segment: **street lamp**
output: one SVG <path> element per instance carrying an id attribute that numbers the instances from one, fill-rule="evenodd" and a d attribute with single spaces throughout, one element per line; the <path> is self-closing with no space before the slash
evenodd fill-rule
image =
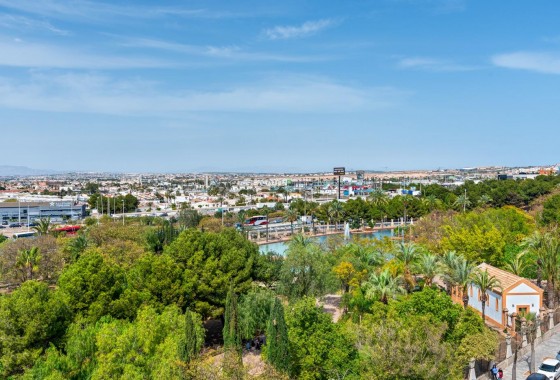
<path id="1" fill-rule="evenodd" d="M 123 197 L 122 202 L 122 213 L 123 217 L 122 221 L 123 223 L 123 227 L 125 224 L 125 218 L 124 207 L 125 201 Z"/>

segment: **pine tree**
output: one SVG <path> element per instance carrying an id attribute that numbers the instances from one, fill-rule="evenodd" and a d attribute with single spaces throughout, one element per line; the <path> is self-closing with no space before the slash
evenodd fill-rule
<path id="1" fill-rule="evenodd" d="M 289 369 L 290 361 L 289 355 L 287 327 L 284 317 L 284 310 L 280 301 L 276 298 L 273 304 L 267 327 L 266 344 L 266 360 L 278 370 L 287 373 Z"/>
<path id="2" fill-rule="evenodd" d="M 196 356 L 197 352 L 197 338 L 194 323 L 191 312 L 187 309 L 185 313 L 185 328 L 181 346 L 180 351 L 181 358 L 184 362 L 188 363 Z"/>

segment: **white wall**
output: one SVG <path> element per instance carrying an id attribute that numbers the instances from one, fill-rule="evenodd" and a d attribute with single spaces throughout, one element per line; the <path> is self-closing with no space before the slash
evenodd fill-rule
<path id="1" fill-rule="evenodd" d="M 538 316 L 540 305 L 540 299 L 538 294 L 530 295 L 514 295 L 506 294 L 506 306 L 510 314 L 516 311 L 518 305 L 528 305 L 530 308 L 530 312 L 535 312 Z"/>

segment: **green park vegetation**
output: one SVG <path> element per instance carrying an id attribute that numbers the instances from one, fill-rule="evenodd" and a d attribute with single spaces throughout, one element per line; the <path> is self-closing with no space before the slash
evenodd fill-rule
<path id="1" fill-rule="evenodd" d="M 289 210 L 269 210 L 294 220 L 294 215 L 312 214 L 323 221 L 368 223 L 399 217 L 405 212 L 419 221 L 404 234 L 404 241 L 386 238 L 379 240 L 357 239 L 347 244 L 337 236 L 320 245 L 302 235 L 294 235 L 285 256 L 259 253 L 257 245 L 247 240 L 243 231 L 227 227 L 227 223 L 236 223 L 236 216 L 224 215 L 225 228 L 218 217 L 201 217 L 195 210 L 183 209 L 175 220 L 167 221 L 157 218 L 127 219 L 125 224 L 105 218 L 87 225 L 77 236 L 56 236 L 48 229 L 39 237 L 0 242 L 0 274 L 4 292 L 0 297 L 0 378 L 13 379 L 290 379 L 462 379 L 469 359 L 493 359 L 499 335 L 485 326 L 477 313 L 450 300 L 450 286 L 463 287 L 472 281 L 492 287 L 499 286 L 492 277 L 475 269 L 477 263 L 485 262 L 540 281 L 547 280 L 548 295 L 559 293 L 560 241 L 556 227 L 560 208 L 555 193 L 558 177 L 540 177 L 534 181 L 490 181 L 479 184 L 467 183 L 467 198 L 462 187 L 452 191 L 433 184 L 424 188 L 422 197 L 385 197 L 383 193 L 373 193 L 368 199 L 319 205 L 303 201 L 292 202 Z M 245 343 L 263 335 L 267 337 L 261 353 L 263 364 L 259 375 L 249 371 L 242 359 Z M 320 305 L 333 293 L 341 299 L 337 321 Z M 211 321 L 221 321 L 218 341 L 212 339 L 208 326 Z M 549 307 L 554 307 L 555 296 L 548 297 Z M 539 202 L 536 213 L 532 202 Z"/>

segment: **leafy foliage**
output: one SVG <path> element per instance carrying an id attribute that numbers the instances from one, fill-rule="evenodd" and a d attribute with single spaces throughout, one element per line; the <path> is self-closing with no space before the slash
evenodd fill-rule
<path id="1" fill-rule="evenodd" d="M 204 232 L 193 230 L 183 231 L 176 240 L 165 249 L 165 254 L 171 257 L 183 273 L 183 287 L 192 304 L 193 310 L 205 316 L 211 315 L 216 316 L 222 314 L 228 287 L 232 282 L 236 293 L 244 293 L 249 290 L 257 268 L 258 254 L 257 246 L 248 241 L 233 229 L 226 229 L 218 233 Z"/>

